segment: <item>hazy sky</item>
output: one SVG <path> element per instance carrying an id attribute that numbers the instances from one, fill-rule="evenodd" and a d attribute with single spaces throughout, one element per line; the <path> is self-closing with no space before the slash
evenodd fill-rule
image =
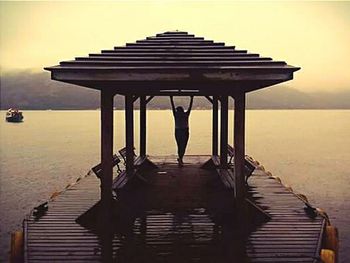
<path id="1" fill-rule="evenodd" d="M 295 79 L 287 85 L 306 91 L 325 90 L 329 91 L 350 88 L 350 2 L 277 2 L 191 1 L 158 1 L 60 2 L 0 2 L 0 50 L 1 68 L 3 72 L 15 69 L 32 68 L 39 71 L 45 66 L 54 65 L 63 60 L 68 60 L 104 49 L 111 49 L 116 45 L 122 45 L 160 32 L 177 29 L 190 32 L 206 38 L 224 42 L 229 45 L 235 45 L 237 48 L 259 53 L 263 56 L 269 56 L 277 60 L 283 60 L 292 65 L 303 67 L 301 71 L 295 73 Z"/>

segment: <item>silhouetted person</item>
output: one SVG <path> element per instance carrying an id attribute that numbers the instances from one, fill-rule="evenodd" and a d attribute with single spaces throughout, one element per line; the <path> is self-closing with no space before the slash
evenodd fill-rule
<path id="1" fill-rule="evenodd" d="M 192 106 L 193 102 L 193 96 L 191 96 L 191 98 L 188 110 L 185 112 L 182 106 L 175 107 L 173 99 L 173 96 L 170 97 L 171 101 L 172 109 L 175 120 L 175 136 L 178 148 L 178 161 L 179 165 L 183 165 L 183 157 L 185 153 L 186 148 L 189 137 L 189 123 L 188 121 Z"/>

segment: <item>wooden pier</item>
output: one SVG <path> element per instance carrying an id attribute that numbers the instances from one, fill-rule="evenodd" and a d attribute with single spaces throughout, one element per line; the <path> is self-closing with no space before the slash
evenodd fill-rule
<path id="1" fill-rule="evenodd" d="M 67 61 L 62 61 L 59 65 L 45 68 L 51 72 L 51 79 L 99 90 L 101 97 L 101 163 L 95 167 L 99 178 L 88 176 L 49 203 L 48 211 L 39 218 L 29 217 L 25 222 L 25 262 L 49 261 L 96 262 L 205 262 L 209 263 L 244 262 L 319 262 L 322 251 L 334 257 L 337 249 L 322 250 L 326 221 L 315 210 L 277 180 L 262 171 L 255 170 L 249 181 L 250 187 L 246 186 L 247 169 L 245 149 L 245 113 L 247 93 L 290 80 L 300 68 L 253 53 L 180 31 L 169 31 L 123 46 Z M 209 156 L 187 156 L 185 167 L 177 167 L 176 157 L 150 158 L 159 168 L 150 170 L 144 168 L 155 166 L 147 157 L 146 127 L 147 105 L 155 96 L 204 96 L 212 105 L 212 158 L 208 162 Z M 123 96 L 125 100 L 125 168 L 113 183 L 114 149 L 114 111 L 114 96 Z M 139 146 L 135 146 L 134 133 L 134 107 L 139 99 L 140 115 Z M 229 141 L 228 111 L 231 99 L 234 104 L 234 127 L 233 142 Z M 139 148 L 138 161 L 135 165 L 134 148 Z M 233 144 L 232 150 L 228 152 L 228 144 Z"/>
<path id="2" fill-rule="evenodd" d="M 218 157 L 220 169 L 228 169 L 227 157 L 228 153 L 227 144 L 233 144 L 234 158 L 234 178 L 233 183 L 235 203 L 243 209 L 245 198 L 245 118 L 246 94 L 252 91 L 257 90 L 293 79 L 293 74 L 301 68 L 289 65 L 283 61 L 278 61 L 243 50 L 236 49 L 235 46 L 226 46 L 225 43 L 207 40 L 184 31 L 169 31 L 108 50 L 102 50 L 100 54 L 90 54 L 86 57 L 79 57 L 71 61 L 61 61 L 59 65 L 44 68 L 51 72 L 51 78 L 55 80 L 99 90 L 101 97 L 100 103 L 101 115 L 101 178 L 101 209 L 99 215 L 100 229 L 111 223 L 112 200 L 114 120 L 113 114 L 114 100 L 115 95 L 124 97 L 125 119 L 125 173 L 128 178 L 132 176 L 135 167 L 134 162 L 135 135 L 134 128 L 134 110 L 136 101 L 139 100 L 140 114 L 139 148 L 140 158 L 145 159 L 147 154 L 146 130 L 147 126 L 147 104 L 156 96 L 189 96 L 193 97 L 204 96 L 212 105 L 213 112 L 212 121 L 212 154 Z M 231 98 L 234 104 L 234 126 L 233 143 L 228 141 L 228 112 Z M 105 242 L 103 254 L 111 254 L 111 246 L 107 245 L 109 237 L 109 232 L 106 228 L 104 238 Z M 220 141 L 219 138 L 219 107 L 220 109 Z"/>
<path id="3" fill-rule="evenodd" d="M 146 181 L 136 179 L 129 182 L 117 195 L 117 218 L 114 222 L 116 229 L 113 235 L 113 262 L 311 262 L 318 262 L 326 220 L 317 214 L 313 219 L 304 211 L 305 203 L 287 188 L 261 170 L 256 169 L 249 181 L 249 189 L 248 198 L 263 209 L 271 217 L 269 221 L 259 226 L 241 241 L 236 237 L 237 226 L 231 217 L 234 213 L 233 192 L 224 185 L 215 170 L 205 170 L 199 168 L 209 156 L 188 156 L 184 167 L 178 167 L 175 157 L 155 157 L 151 158 L 159 168 L 141 174 Z M 47 212 L 38 219 L 32 215 L 24 221 L 25 249 L 25 262 L 101 262 L 101 242 L 93 229 L 86 228 L 77 223 L 76 219 L 96 204 L 100 199 L 99 181 L 93 174 L 85 177 L 49 202 Z M 238 246 L 244 247 L 244 257 L 237 258 Z"/>

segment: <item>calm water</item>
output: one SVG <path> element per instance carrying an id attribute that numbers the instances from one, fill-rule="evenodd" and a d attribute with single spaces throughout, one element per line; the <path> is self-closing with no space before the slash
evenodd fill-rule
<path id="1" fill-rule="evenodd" d="M 350 207 L 349 175 L 350 155 L 350 111 L 328 110 L 261 110 L 247 112 L 247 153 L 259 161 L 275 175 L 281 177 L 283 182 L 292 186 L 294 191 L 306 194 L 311 203 L 324 209 L 331 216 L 331 222 L 339 228 L 341 240 L 341 262 L 350 262 L 349 250 L 350 246 L 350 221 L 349 217 Z M 21 228 L 21 222 L 24 217 L 34 206 L 47 199 L 53 192 L 61 189 L 80 175 L 87 173 L 90 167 L 99 162 L 100 147 L 99 140 L 100 133 L 99 111 L 24 111 L 25 122 L 19 124 L 5 123 L 5 112 L 2 111 L 0 116 L 0 209 L 1 213 L 0 220 L 0 262 L 5 261 L 9 247 L 10 232 Z M 148 152 L 152 155 L 168 155 L 176 152 L 173 136 L 173 124 L 171 111 L 148 111 Z M 191 134 L 187 154 L 209 154 L 211 138 L 211 111 L 194 111 L 191 115 Z M 124 146 L 124 112 L 115 111 L 115 150 Z M 138 130 L 136 130 L 136 149 L 138 144 Z M 134 123 L 138 124 L 138 112 Z M 232 113 L 230 113 L 230 123 L 232 123 Z M 232 130 L 230 139 L 232 143 Z"/>

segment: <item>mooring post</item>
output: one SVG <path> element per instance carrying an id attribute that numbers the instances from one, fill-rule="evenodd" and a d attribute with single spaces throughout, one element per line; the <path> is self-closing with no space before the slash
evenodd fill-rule
<path id="1" fill-rule="evenodd" d="M 146 96 L 140 96 L 140 156 L 145 156 L 146 154 Z"/>
<path id="2" fill-rule="evenodd" d="M 245 195 L 245 180 L 244 176 L 245 150 L 245 93 L 243 92 L 238 94 L 234 98 L 234 103 L 235 107 L 234 112 L 234 163 L 235 185 L 235 196 L 238 203 L 243 203 Z"/>
<path id="3" fill-rule="evenodd" d="M 134 169 L 134 126 L 133 105 L 133 96 L 131 95 L 126 95 L 125 98 L 125 126 L 126 132 L 125 136 L 126 140 L 126 171 L 128 176 L 132 176 Z"/>
<path id="4" fill-rule="evenodd" d="M 106 90 L 102 90 L 101 93 L 101 160 L 102 167 L 101 186 L 101 195 L 99 217 L 99 228 L 101 237 L 102 247 L 101 253 L 103 262 L 112 262 L 112 238 L 113 238 L 111 229 L 112 215 L 112 191 L 113 169 L 113 99 L 114 95 L 110 92 Z"/>
<path id="5" fill-rule="evenodd" d="M 217 156 L 218 154 L 218 98 L 217 96 L 213 96 L 212 103 L 212 154 L 213 156 Z"/>
<path id="6" fill-rule="evenodd" d="M 221 168 L 227 168 L 228 164 L 227 156 L 228 152 L 227 148 L 228 140 L 228 96 L 224 95 L 225 96 L 221 96 L 220 100 L 221 104 L 221 111 L 220 115 L 221 119 L 220 140 L 220 162 Z"/>

